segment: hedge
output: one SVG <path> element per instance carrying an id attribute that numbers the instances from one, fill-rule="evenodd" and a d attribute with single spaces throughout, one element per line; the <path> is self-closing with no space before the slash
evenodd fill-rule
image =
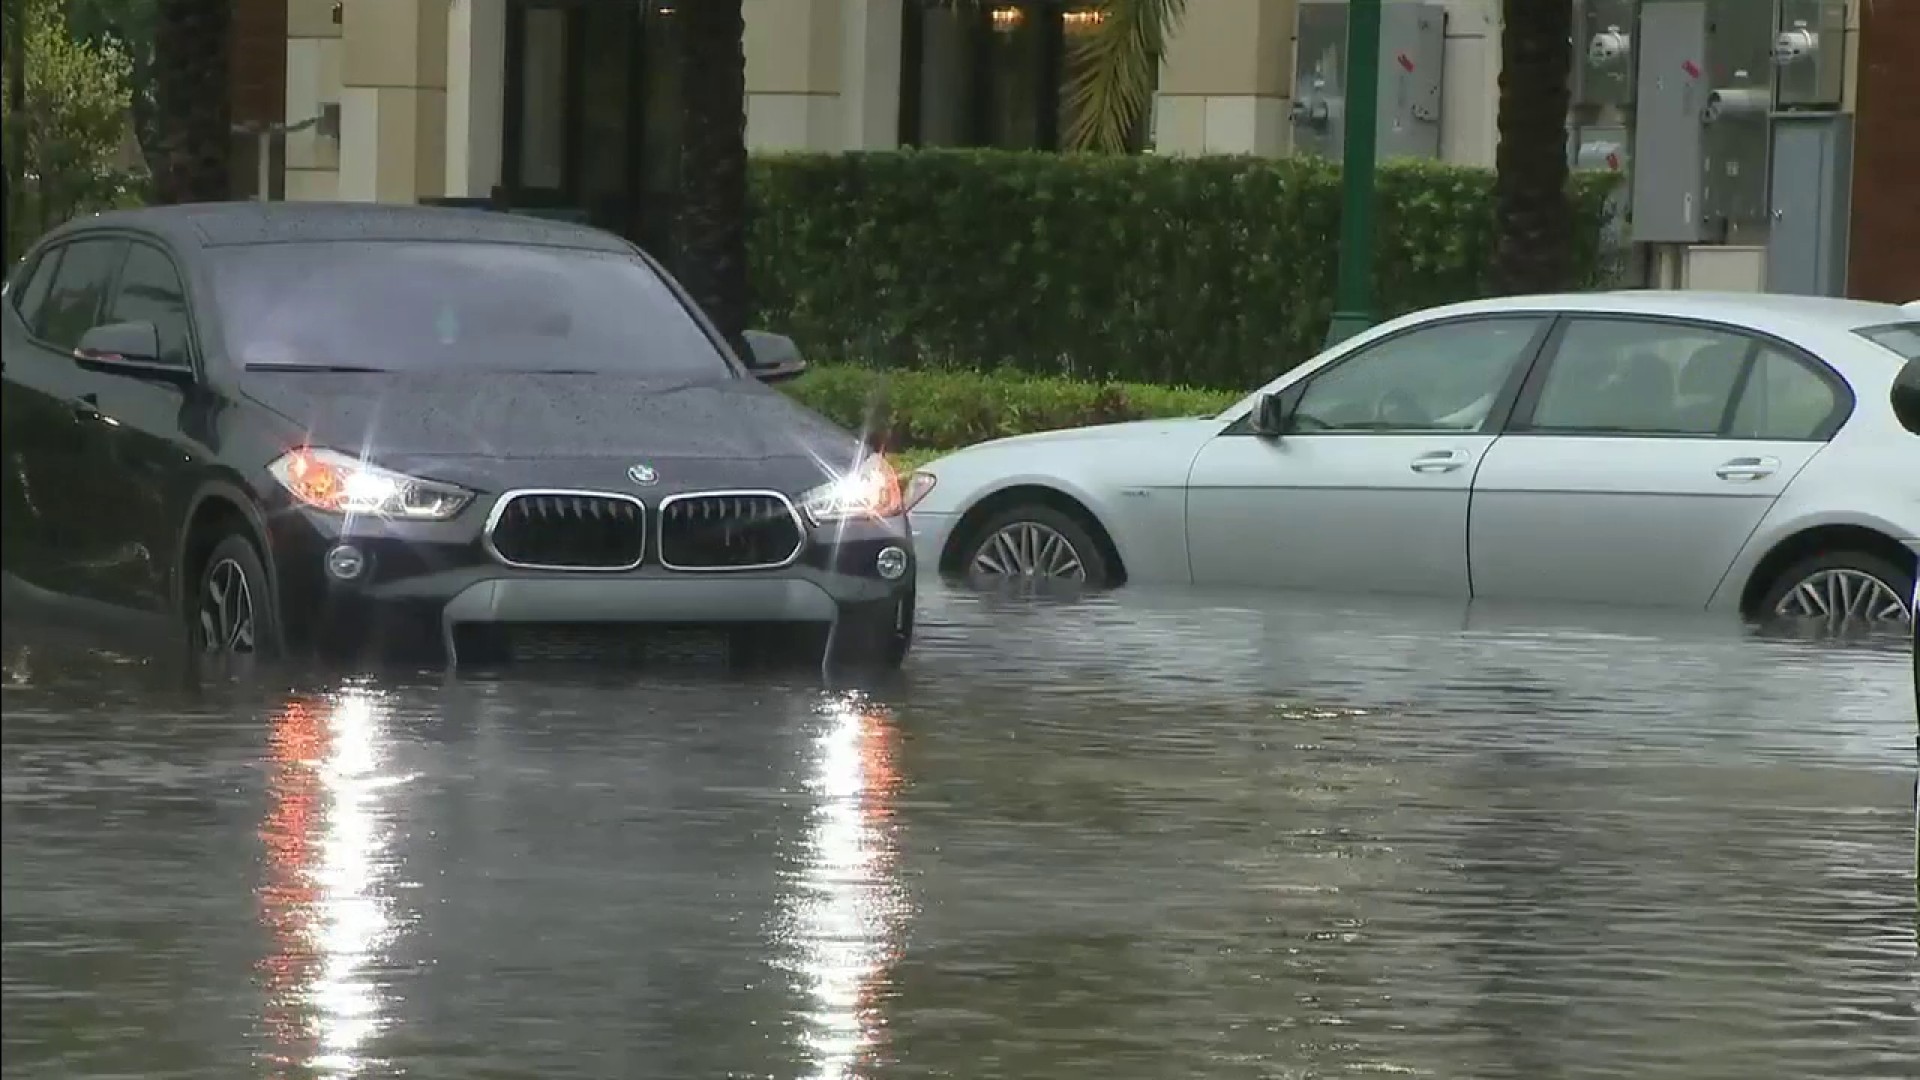
<path id="1" fill-rule="evenodd" d="M 850 366 L 822 366 L 784 386 L 793 397 L 850 430 L 867 433 L 869 440 L 916 463 L 935 453 L 995 438 L 1061 428 L 1153 418 L 1214 415 L 1242 396 L 1242 392 L 1124 383 L 1099 383 L 1008 373 L 949 371 L 911 371 L 885 372 Z"/>
<path id="2" fill-rule="evenodd" d="M 1079 378 L 1251 388 L 1316 353 L 1332 310 L 1340 210 L 1339 168 L 1324 159 L 1190 158 L 965 150 L 907 150 L 853 154 L 765 156 L 753 162 L 754 212 L 750 248 L 758 325 L 793 335 L 807 354 L 890 368 L 1013 368 L 1031 373 Z M 1495 239 L 1493 174 L 1486 169 L 1398 160 L 1379 167 L 1377 302 L 1383 316 L 1486 294 Z M 1579 173 L 1573 183 L 1578 239 L 1575 263 L 1588 283 L 1599 283 L 1606 201 L 1619 178 L 1606 173 Z"/>

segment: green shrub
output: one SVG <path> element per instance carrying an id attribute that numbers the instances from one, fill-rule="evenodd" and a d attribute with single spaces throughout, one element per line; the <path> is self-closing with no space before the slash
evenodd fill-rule
<path id="1" fill-rule="evenodd" d="M 1328 160 L 1049 154 L 964 150 L 766 156 L 755 161 L 751 268 L 760 325 L 793 335 L 808 353 L 889 368 L 1013 368 L 1041 375 L 1250 389 L 1317 353 L 1332 310 L 1340 217 L 1339 168 Z M 1392 162 L 1380 166 L 1376 299 L 1383 315 L 1484 295 L 1495 241 L 1493 176 L 1489 170 L 1424 162 Z M 1580 242 L 1575 262 L 1589 278 L 1597 274 L 1604 204 L 1618 177 L 1583 173 L 1573 183 Z"/>
<path id="2" fill-rule="evenodd" d="M 873 442 L 895 450 L 948 450 L 999 437 L 1078 426 L 1142 419 L 1215 414 L 1237 400 L 1241 393 L 1143 384 L 1088 382 L 1030 376 L 1015 372 L 913 371 L 884 372 L 852 366 L 822 366 L 785 386 L 796 399 L 850 430 L 866 433 Z"/>
<path id="3" fill-rule="evenodd" d="M 26 21 L 24 38 L 25 108 L 21 116 L 13 117 L 4 92 L 0 92 L 0 124 L 6 132 L 6 162 L 12 163 L 17 138 L 25 176 L 8 176 L 5 241 L 8 263 L 43 232 L 79 214 L 138 203 L 145 169 L 130 150 L 130 60 L 111 44 L 92 44 L 74 40 L 68 29 L 64 0 L 28 0 L 15 13 Z M 6 64 L 0 62 L 0 89 L 6 86 Z M 11 50 L 0 50 L 1 62 Z"/>

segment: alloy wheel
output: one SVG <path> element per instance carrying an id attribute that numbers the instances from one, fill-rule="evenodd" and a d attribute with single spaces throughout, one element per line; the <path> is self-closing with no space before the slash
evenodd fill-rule
<path id="1" fill-rule="evenodd" d="M 976 574 L 1017 577 L 1035 577 L 1076 581 L 1086 581 L 1086 569 L 1072 543 L 1058 531 L 1038 522 L 1022 521 L 1008 524 L 996 531 L 975 553 L 969 568 Z"/>
<path id="2" fill-rule="evenodd" d="M 1793 619 L 1817 619 L 1840 623 L 1861 623 L 1879 625 L 1906 625 L 1912 616 L 1906 598 L 1885 582 L 1874 576 L 1858 570 L 1834 568 L 1820 570 L 1801 581 L 1780 600 L 1775 609 L 1776 616 Z"/>
<path id="3" fill-rule="evenodd" d="M 255 650 L 255 615 L 253 602 L 245 571 L 234 559 L 224 559 L 211 568 L 205 580 L 199 607 L 199 624 L 203 651 L 210 654 L 252 654 Z"/>

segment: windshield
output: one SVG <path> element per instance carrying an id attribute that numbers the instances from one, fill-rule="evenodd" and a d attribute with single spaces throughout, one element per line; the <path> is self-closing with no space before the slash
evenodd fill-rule
<path id="1" fill-rule="evenodd" d="M 226 344 L 235 362 L 253 369 L 419 371 L 455 370 L 613 373 L 670 379 L 726 377 L 733 368 L 658 274 L 642 260 L 631 255 L 568 248 L 463 242 L 363 242 L 290 243 L 215 249 L 213 278 Z"/>
<path id="2" fill-rule="evenodd" d="M 1920 321 L 1877 326 L 1858 330 L 1859 335 L 1891 351 L 1903 359 L 1911 361 L 1920 358 Z"/>

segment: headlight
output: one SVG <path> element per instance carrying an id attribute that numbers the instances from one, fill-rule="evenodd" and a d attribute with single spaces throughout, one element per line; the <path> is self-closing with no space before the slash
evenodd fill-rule
<path id="1" fill-rule="evenodd" d="M 874 454 L 863 458 L 848 472 L 805 493 L 801 498 L 802 507 L 815 524 L 859 518 L 881 519 L 897 516 L 903 512 L 903 501 L 897 474 L 883 456 Z"/>
<path id="2" fill-rule="evenodd" d="M 908 480 L 904 497 L 904 509 L 910 511 L 922 501 L 933 490 L 937 483 L 937 479 L 932 473 L 917 470 L 911 474 Z"/>
<path id="3" fill-rule="evenodd" d="M 341 514 L 370 515 L 398 519 L 440 521 L 452 518 L 473 498 L 473 493 L 453 485 L 419 479 L 379 468 L 331 450 L 302 447 L 288 452 L 268 466 L 276 480 L 301 503 L 319 510 Z"/>

